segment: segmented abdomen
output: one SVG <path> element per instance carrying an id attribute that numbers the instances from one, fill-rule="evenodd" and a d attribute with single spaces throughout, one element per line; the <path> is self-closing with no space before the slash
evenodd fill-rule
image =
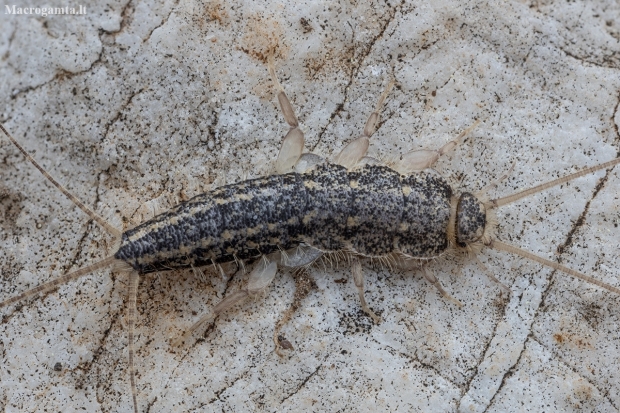
<path id="1" fill-rule="evenodd" d="M 451 189 L 444 179 L 432 172 L 423 172 L 404 177 L 387 167 L 369 165 L 357 171 L 350 172 L 338 165 L 324 164 L 305 174 L 290 173 L 251 180 L 225 186 L 198 196 L 124 233 L 121 245 L 115 257 L 129 263 L 141 273 L 229 261 L 254 257 L 280 249 L 289 249 L 303 242 L 324 251 L 348 250 L 368 256 L 380 256 L 399 251 L 416 258 L 428 258 L 440 255 L 448 246 L 447 230 L 450 214 Z"/>

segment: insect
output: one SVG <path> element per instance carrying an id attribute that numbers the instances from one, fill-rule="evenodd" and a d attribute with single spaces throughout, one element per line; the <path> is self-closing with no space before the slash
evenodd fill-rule
<path id="1" fill-rule="evenodd" d="M 473 126 L 436 150 L 428 149 L 409 152 L 393 163 L 386 164 L 366 155 L 380 112 L 393 84 L 387 87 L 367 121 L 360 137 L 350 142 L 331 163 L 316 155 L 304 152 L 304 137 L 291 104 L 278 80 L 273 63 L 269 63 L 269 70 L 278 91 L 277 96 L 284 119 L 290 127 L 278 154 L 275 175 L 224 186 L 193 198 L 133 228 L 123 231 L 106 221 L 69 192 L 38 164 L 4 127 L 0 128 L 6 136 L 47 179 L 115 239 L 114 253 L 108 257 L 0 302 L 0 308 L 11 305 L 103 268 L 112 268 L 130 273 L 127 304 L 128 366 L 134 413 L 139 411 L 134 362 L 134 334 L 136 318 L 136 299 L 140 276 L 154 272 L 235 262 L 242 266 L 245 260 L 258 260 L 245 287 L 228 295 L 192 325 L 172 345 L 181 345 L 197 330 L 237 303 L 262 293 L 274 279 L 278 266 L 303 270 L 319 260 L 339 259 L 349 262 L 363 311 L 376 322 L 381 322 L 365 300 L 364 275 L 361 260 L 368 259 L 391 265 L 414 268 L 448 300 L 460 305 L 443 287 L 430 268 L 435 260 L 445 255 L 457 253 L 476 254 L 485 247 L 514 254 L 563 272 L 620 295 L 620 289 L 562 265 L 500 241 L 496 236 L 495 209 L 536 193 L 599 170 L 611 168 L 620 162 L 618 158 L 502 198 L 488 200 L 487 191 L 499 185 L 505 176 L 475 193 L 457 193 L 445 179 L 431 169 L 440 158 L 457 147 Z M 276 348 L 292 349 L 292 345 L 278 333 L 282 323 L 278 323 L 273 335 Z M 488 274 L 491 279 L 507 290 L 493 275 Z M 302 295 L 294 300 L 297 307 Z"/>

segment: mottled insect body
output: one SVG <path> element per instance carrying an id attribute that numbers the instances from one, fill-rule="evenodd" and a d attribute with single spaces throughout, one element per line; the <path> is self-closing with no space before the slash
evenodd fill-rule
<path id="1" fill-rule="evenodd" d="M 559 264 L 499 241 L 495 235 L 494 209 L 535 193 L 601 169 L 610 168 L 620 163 L 620 157 L 501 199 L 487 199 L 486 192 L 504 179 L 506 175 L 478 192 L 456 194 L 445 179 L 431 168 L 442 155 L 454 149 L 475 125 L 437 150 L 420 150 L 407 153 L 394 163 L 387 165 L 365 156 L 383 104 L 392 86 L 388 86 L 368 120 L 360 137 L 348 144 L 331 163 L 316 155 L 304 153 L 304 139 L 291 105 L 277 79 L 272 62 L 268 68 L 278 91 L 277 95 L 285 120 L 290 126 L 276 161 L 276 174 L 220 187 L 195 197 L 125 232 L 108 223 L 54 180 L 0 124 L 0 129 L 45 177 L 115 238 L 118 247 L 113 255 L 0 302 L 1 308 L 39 293 L 50 291 L 62 284 L 102 268 L 110 267 L 130 271 L 127 307 L 129 370 L 134 413 L 138 411 L 133 342 L 136 316 L 136 298 L 140 275 L 169 269 L 195 267 L 260 258 L 244 288 L 229 294 L 176 340 L 172 345 L 180 345 L 197 329 L 240 301 L 264 291 L 274 278 L 278 266 L 297 269 L 297 291 L 292 307 L 275 327 L 273 337 L 278 355 L 281 349 L 292 349 L 291 343 L 278 333 L 313 285 L 303 271 L 324 255 L 344 256 L 351 267 L 353 279 L 358 291 L 362 309 L 377 322 L 381 319 L 369 308 L 364 296 L 364 279 L 360 258 L 375 259 L 417 269 L 443 296 L 459 305 L 444 289 L 428 267 L 436 257 L 461 251 L 473 255 L 486 246 L 521 256 L 561 271 L 618 294 L 620 289 Z M 505 290 L 509 289 L 487 272 L 490 278 Z"/>
<path id="2" fill-rule="evenodd" d="M 348 171 L 343 166 L 325 163 L 304 174 L 292 173 L 261 178 L 225 186 L 187 201 L 123 234 L 121 244 L 114 257 L 128 263 L 142 274 L 174 268 L 196 267 L 267 255 L 278 250 L 288 250 L 303 243 L 325 252 L 346 251 L 368 257 L 381 257 L 400 252 L 408 258 L 428 259 L 437 257 L 444 253 L 453 241 L 454 233 L 449 226 L 454 202 L 451 188 L 441 176 L 431 171 L 404 176 L 385 166 L 367 165 L 355 171 Z M 472 220 L 467 214 L 460 212 L 459 220 Z M 468 226 L 459 224 L 459 228 Z"/>

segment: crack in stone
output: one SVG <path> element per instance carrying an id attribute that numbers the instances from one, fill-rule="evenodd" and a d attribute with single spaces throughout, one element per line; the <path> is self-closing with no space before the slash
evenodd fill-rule
<path id="1" fill-rule="evenodd" d="M 153 33 L 158 29 L 164 26 L 168 21 L 171 15 L 176 11 L 176 7 L 174 6 L 178 6 L 180 0 L 176 0 L 171 8 L 170 13 L 164 18 L 162 18 L 162 22 L 158 25 L 153 28 L 146 36 L 143 40 L 143 44 L 144 43 L 148 42 Z"/>
<path id="2" fill-rule="evenodd" d="M 15 24 L 7 42 L 8 43 L 6 51 L 1 57 L 0 55 L 0 60 L 7 60 L 10 55 L 11 45 L 15 37 L 15 35 L 17 31 L 17 24 Z"/>
<path id="3" fill-rule="evenodd" d="M 147 408 L 145 412 L 145 413 L 149 413 L 153 405 L 157 402 L 158 398 L 156 395 L 155 397 L 152 401 L 148 403 Z"/>
<path id="4" fill-rule="evenodd" d="M 12 100 L 16 99 L 20 95 L 25 94 L 32 91 L 38 90 L 52 83 L 57 80 L 60 82 L 66 79 L 71 79 L 76 76 L 86 74 L 94 69 L 101 61 L 104 49 L 103 42 L 101 42 L 102 46 L 97 57 L 90 65 L 90 66 L 83 70 L 75 72 L 70 72 L 66 70 L 62 69 L 57 70 L 55 74 L 48 80 L 40 84 L 28 86 L 21 89 L 17 89 L 12 92 L 10 98 Z"/>
<path id="5" fill-rule="evenodd" d="M 163 389 L 167 389 L 170 382 L 176 375 L 177 370 L 182 363 L 189 355 L 191 351 L 190 350 L 195 348 L 198 344 L 204 342 L 209 335 L 215 328 L 216 322 L 219 318 L 219 315 L 207 326 L 203 334 L 199 338 L 194 341 L 190 347 L 179 359 L 175 368 L 171 372 L 168 377 L 166 383 L 162 387 Z M 223 297 L 225 297 L 234 280 L 236 275 L 242 268 L 238 268 L 229 278 L 222 294 Z M 219 396 L 205 404 L 206 405 L 210 404 L 218 398 Z M 244 374 L 248 374 L 245 371 Z"/>
<path id="6" fill-rule="evenodd" d="M 115 311 L 112 316 L 108 327 L 104 330 L 102 335 L 99 341 L 99 346 L 93 350 L 93 356 L 91 360 L 83 363 L 77 366 L 77 369 L 82 370 L 83 376 L 76 384 L 76 388 L 83 388 L 84 384 L 84 381 L 86 381 L 86 374 L 89 372 L 93 365 L 96 365 L 99 358 L 104 352 L 106 342 L 114 326 L 118 320 L 121 313 L 121 311 Z M 98 381 L 97 388 L 99 388 L 100 384 Z"/>
<path id="7" fill-rule="evenodd" d="M 609 390 L 603 390 L 598 387 L 590 380 L 582 374 L 572 365 L 565 361 L 563 357 L 557 352 L 547 346 L 532 333 L 529 338 L 533 341 L 537 343 L 543 348 L 552 354 L 554 358 L 561 364 L 570 370 L 581 378 L 598 391 L 602 395 L 603 395 L 608 402 L 617 409 L 620 410 L 614 403 L 609 394 Z"/>
<path id="8" fill-rule="evenodd" d="M 390 346 L 386 344 L 382 343 L 378 341 L 374 338 L 371 338 L 374 342 L 390 352 L 408 360 L 411 364 L 411 362 L 416 362 L 422 367 L 427 370 L 429 370 L 449 383 L 456 388 L 461 387 L 450 379 L 444 376 L 436 367 L 431 364 L 421 361 L 417 354 L 417 349 L 414 355 L 401 352 Z"/>
<path id="9" fill-rule="evenodd" d="M 119 120 L 122 115 L 123 111 L 131 104 L 133 99 L 144 91 L 145 87 L 144 87 L 132 93 L 131 93 L 129 97 L 127 98 L 125 103 L 118 109 L 116 114 L 110 121 L 106 122 L 103 129 L 104 131 L 102 135 L 103 139 L 107 139 L 107 137 L 109 130 L 115 122 Z"/>
<path id="10" fill-rule="evenodd" d="M 616 136 L 614 140 L 618 146 L 619 144 L 620 146 L 620 131 L 619 126 L 615 121 L 615 117 L 620 114 L 619 110 L 620 108 L 620 95 L 619 93 L 618 99 L 615 106 L 610 121 L 611 119 L 611 124 L 612 124 L 616 134 Z M 616 153 L 616 157 L 620 157 L 620 148 L 619 148 Z"/>
<path id="11" fill-rule="evenodd" d="M 247 376 L 247 374 L 256 366 L 251 366 L 240 375 L 233 380 L 230 384 L 225 386 L 219 390 L 215 392 L 215 397 L 214 397 L 207 403 L 198 406 L 197 409 L 201 409 L 200 408 L 208 405 L 213 403 L 217 401 L 221 401 L 220 396 L 227 390 L 233 387 L 238 381 Z"/>
<path id="12" fill-rule="evenodd" d="M 459 401 L 459 407 L 463 396 L 469 393 L 471 385 L 477 376 L 480 366 L 486 358 L 487 353 L 491 347 L 491 344 L 497 333 L 497 329 L 502 321 L 506 318 L 506 310 L 508 307 L 507 305 L 503 305 L 503 309 L 502 316 L 498 318 L 493 329 L 493 331 L 483 350 L 480 354 L 482 355 L 477 361 L 474 374 L 470 378 L 467 382 L 461 398 Z"/>
<path id="13" fill-rule="evenodd" d="M 123 8 L 120 13 L 121 20 L 119 26 L 119 30 L 113 33 L 122 33 L 128 24 L 127 22 L 130 17 L 132 17 L 132 14 L 129 14 L 129 10 L 131 10 L 132 2 L 131 0 L 128 0 L 124 7 Z"/>
<path id="14" fill-rule="evenodd" d="M 487 405 L 483 411 L 483 413 L 487 412 L 492 405 L 494 400 L 506 383 L 507 379 L 508 379 L 514 374 L 515 368 L 520 362 L 522 357 L 525 352 L 527 342 L 530 336 L 529 333 L 524 341 L 519 355 L 516 360 L 507 371 L 503 374 L 502 379 L 500 384 L 492 396 L 489 400 Z M 459 406 L 458 410 L 460 410 L 460 402 Z M 530 326 L 530 332 L 531 330 L 531 324 Z"/>
<path id="15" fill-rule="evenodd" d="M 311 152 L 315 150 L 321 142 L 326 131 L 333 121 L 342 111 L 345 105 L 348 101 L 349 90 L 356 76 L 358 75 L 365 60 L 370 54 L 378 40 L 382 37 L 389 26 L 394 20 L 398 9 L 399 9 L 405 4 L 404 0 L 402 0 L 400 4 L 392 8 L 392 12 L 387 20 L 378 33 L 364 48 L 361 56 L 354 59 L 360 63 L 352 68 L 347 84 L 344 89 L 344 99 L 336 107 L 332 113 L 327 123 L 319 133 L 317 141 L 310 150 Z"/>
<path id="16" fill-rule="evenodd" d="M 617 60 L 619 56 L 615 52 L 602 57 L 602 62 L 595 61 L 591 58 L 589 59 L 585 57 L 579 56 L 573 53 L 562 47 L 558 47 L 559 51 L 560 50 L 568 56 L 585 64 L 589 64 L 596 67 L 610 69 L 620 69 L 620 66 Z"/>
<path id="17" fill-rule="evenodd" d="M 327 355 L 319 364 L 315 370 L 311 372 L 308 376 L 303 379 L 294 391 L 290 393 L 283 398 L 280 403 L 282 404 L 283 403 L 291 397 L 298 393 L 308 382 L 312 377 L 314 377 L 323 366 L 326 360 L 327 360 Z"/>
<path id="18" fill-rule="evenodd" d="M 536 321 L 541 310 L 544 306 L 544 303 L 553 285 L 553 280 L 557 270 L 552 270 L 547 278 L 547 286 L 541 294 L 540 302 L 538 306 L 531 317 L 528 329 L 529 333 L 526 339 L 523 343 L 523 347 L 516 361 L 504 374 L 500 385 L 496 390 L 490 399 L 484 411 L 486 412 L 505 384 L 508 377 L 510 377 L 514 372 L 515 367 L 519 362 L 525 349 L 527 341 L 530 337 L 533 337 L 533 326 Z M 567 247 L 571 245 L 573 237 L 578 228 L 582 226 L 585 220 L 591 202 L 603 187 L 608 178 L 609 173 L 605 173 L 607 174 L 599 180 L 591 196 L 578 219 L 573 225 L 567 236 L 563 245 L 558 248 L 558 252 L 563 253 Z"/>

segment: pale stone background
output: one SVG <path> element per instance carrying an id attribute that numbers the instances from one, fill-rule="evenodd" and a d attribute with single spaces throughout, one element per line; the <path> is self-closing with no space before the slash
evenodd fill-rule
<path id="1" fill-rule="evenodd" d="M 263 58 L 275 52 L 279 74 L 302 122 L 310 151 L 332 157 L 358 133 L 391 76 L 399 83 L 388 98 L 380 127 L 372 141 L 371 155 L 387 160 L 413 148 L 437 148 L 479 118 L 483 121 L 462 146 L 436 166 L 458 189 L 478 189 L 516 164 L 513 174 L 494 194 L 500 196 L 618 156 L 620 145 L 620 5 L 615 1 L 468 1 L 396 2 L 264 1 L 164 2 L 140 1 L 78 2 L 87 7 L 87 16 L 10 16 L 0 13 L 0 119 L 49 171 L 102 215 L 139 218 L 141 204 L 152 199 L 181 199 L 208 189 L 210 185 L 269 174 L 286 126 L 279 112 Z M 479 259 L 513 291 L 509 298 L 490 282 L 470 258 L 460 256 L 436 260 L 432 267 L 447 289 L 465 305 L 461 309 L 441 298 L 418 274 L 366 266 L 368 300 L 385 321 L 375 326 L 360 310 L 354 287 L 347 268 L 312 270 L 318 286 L 283 332 L 296 348 L 287 359 L 276 356 L 271 338 L 275 323 L 293 298 L 292 276 L 280 272 L 266 297 L 225 314 L 184 349 L 173 353 L 166 342 L 245 280 L 239 271 L 229 281 L 207 271 L 206 283 L 190 271 L 145 275 L 140 287 L 137 350 L 139 402 L 141 412 L 282 411 L 311 412 L 465 412 L 578 411 L 617 412 L 620 408 L 620 297 L 504 253 L 484 250 Z M 127 275 L 106 272 L 86 277 L 42 298 L 0 310 L 0 412 L 130 412 L 124 315 Z M 0 137 L 0 300 L 107 255 L 110 239 L 42 178 L 5 139 Z M 500 209 L 500 239 L 563 263 L 616 286 L 620 284 L 618 241 L 620 168 L 573 182 Z M 68 5 L 54 0 L 45 3 L 21 2 L 17 6 Z"/>

